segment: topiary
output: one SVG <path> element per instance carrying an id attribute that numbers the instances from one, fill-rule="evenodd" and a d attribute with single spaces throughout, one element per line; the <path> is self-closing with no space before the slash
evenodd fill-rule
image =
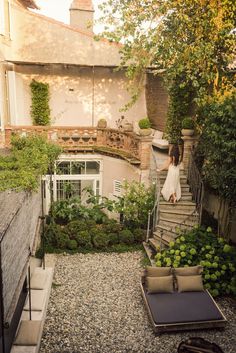
<path id="1" fill-rule="evenodd" d="M 126 229 L 125 229 L 123 230 L 119 233 L 119 235 L 120 243 L 124 243 L 130 245 L 128 244 L 133 244 L 134 242 L 134 238 L 133 234 L 130 230 Z"/>
<path id="2" fill-rule="evenodd" d="M 175 242 L 170 242 L 169 245 L 170 248 L 156 255 L 156 266 L 171 266 L 176 267 L 185 266 L 202 265 L 204 269 L 203 272 L 203 281 L 205 288 L 209 290 L 213 296 L 216 296 L 226 294 L 232 294 L 236 292 L 235 284 L 236 282 L 236 249 L 226 243 L 224 239 L 213 234 L 211 228 L 196 227 L 190 231 L 181 233 Z"/>
<path id="3" fill-rule="evenodd" d="M 119 243 L 119 238 L 118 233 L 108 233 L 109 243 L 109 245 L 114 245 Z"/>
<path id="4" fill-rule="evenodd" d="M 77 244 L 76 240 L 69 240 L 67 243 L 67 245 L 68 249 L 73 250 L 77 249 Z"/>
<path id="5" fill-rule="evenodd" d="M 57 234 L 57 248 L 62 249 L 66 249 L 69 239 L 70 240 L 68 235 L 62 231 Z"/>
<path id="6" fill-rule="evenodd" d="M 148 118 L 144 118 L 140 120 L 139 120 L 138 124 L 140 129 L 147 129 L 151 128 L 151 124 Z"/>
<path id="7" fill-rule="evenodd" d="M 141 228 L 137 228 L 133 230 L 134 241 L 138 243 L 141 243 L 143 240 L 144 242 L 145 236 L 144 230 L 140 229 Z"/>
<path id="8" fill-rule="evenodd" d="M 94 246 L 98 249 L 105 249 L 108 245 L 110 240 L 109 235 L 101 231 L 99 231 L 94 235 L 93 240 L 93 242 Z"/>
<path id="9" fill-rule="evenodd" d="M 182 129 L 194 129 L 194 123 L 193 118 L 189 117 L 185 117 L 182 121 Z"/>
<path id="10" fill-rule="evenodd" d="M 75 239 L 78 245 L 78 247 L 81 247 L 88 250 L 93 248 L 92 244 L 91 237 L 89 233 L 89 231 L 85 230 L 83 231 L 81 231 L 77 234 Z"/>
<path id="11" fill-rule="evenodd" d="M 80 231 L 83 231 L 88 229 L 88 227 L 85 221 L 81 220 L 76 220 L 78 221 L 73 221 L 69 222 L 65 228 L 64 229 L 67 234 L 68 234 L 70 239 L 76 239 L 77 235 Z"/>

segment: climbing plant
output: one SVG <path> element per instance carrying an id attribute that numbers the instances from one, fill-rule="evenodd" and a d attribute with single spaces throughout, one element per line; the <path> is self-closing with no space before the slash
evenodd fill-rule
<path id="1" fill-rule="evenodd" d="M 49 84 L 41 82 L 39 82 L 33 79 L 30 84 L 31 92 L 32 96 L 31 115 L 32 120 L 34 125 L 41 125 L 45 126 L 50 124 L 50 117 L 49 96 Z"/>
<path id="2" fill-rule="evenodd" d="M 12 147 L 9 156 L 0 156 L 0 191 L 9 190 L 21 191 L 22 190 L 30 191 L 37 190 L 39 184 L 40 176 L 46 174 L 49 167 L 53 166 L 56 159 L 61 152 L 61 148 L 56 145 L 49 142 L 43 137 L 40 136 L 24 137 L 13 136 L 11 144 Z"/>

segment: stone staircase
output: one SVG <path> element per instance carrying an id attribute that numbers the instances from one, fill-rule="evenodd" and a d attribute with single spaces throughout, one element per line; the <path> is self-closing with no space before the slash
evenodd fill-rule
<path id="1" fill-rule="evenodd" d="M 149 239 L 149 244 L 153 249 L 156 252 L 165 247 L 169 245 L 170 241 L 174 241 L 178 235 L 176 231 L 179 229 L 183 230 L 187 229 L 191 229 L 194 225 L 198 223 L 198 215 L 196 211 L 196 204 L 192 200 L 192 195 L 189 190 L 189 186 L 187 183 L 187 178 L 183 170 L 180 171 L 181 193 L 181 197 L 180 201 L 175 204 L 170 203 L 165 201 L 162 196 L 160 197 L 159 210 L 159 221 L 157 226 L 153 234 L 153 237 Z M 167 175 L 167 171 L 160 172 L 160 187 L 162 188 Z"/>

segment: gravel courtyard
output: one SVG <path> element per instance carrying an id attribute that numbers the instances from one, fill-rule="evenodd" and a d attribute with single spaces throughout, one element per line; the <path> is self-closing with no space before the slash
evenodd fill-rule
<path id="1" fill-rule="evenodd" d="M 225 353 L 235 353 L 236 341 L 236 310 L 234 301 L 221 298 L 218 302 L 229 321 L 227 328 L 223 331 L 217 330 L 164 334 L 160 336 L 155 336 L 149 323 L 148 317 L 142 301 L 139 285 L 139 280 L 142 269 L 141 260 L 143 256 L 141 252 L 132 252 L 134 253 L 110 254 L 94 254 L 57 255 L 54 278 L 41 345 L 40 353 L 114 353 L 176 353 L 178 345 L 182 340 L 192 336 L 204 337 L 208 340 L 219 344 Z"/>

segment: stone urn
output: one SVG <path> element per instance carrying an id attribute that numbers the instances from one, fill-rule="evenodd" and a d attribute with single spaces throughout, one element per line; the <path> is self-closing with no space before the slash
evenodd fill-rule
<path id="1" fill-rule="evenodd" d="M 133 124 L 128 122 L 127 122 L 125 123 L 124 123 L 123 127 L 124 131 L 128 132 L 132 132 L 133 130 Z"/>
<path id="2" fill-rule="evenodd" d="M 100 128 L 107 128 L 107 123 L 106 119 L 99 119 L 97 123 L 97 127 Z"/>
<path id="3" fill-rule="evenodd" d="M 181 132 L 183 136 L 192 136 L 194 133 L 194 129 L 182 129 Z"/>
<path id="4" fill-rule="evenodd" d="M 152 133 L 152 129 L 151 128 L 148 128 L 144 129 L 139 129 L 139 135 L 142 136 L 150 136 Z"/>

